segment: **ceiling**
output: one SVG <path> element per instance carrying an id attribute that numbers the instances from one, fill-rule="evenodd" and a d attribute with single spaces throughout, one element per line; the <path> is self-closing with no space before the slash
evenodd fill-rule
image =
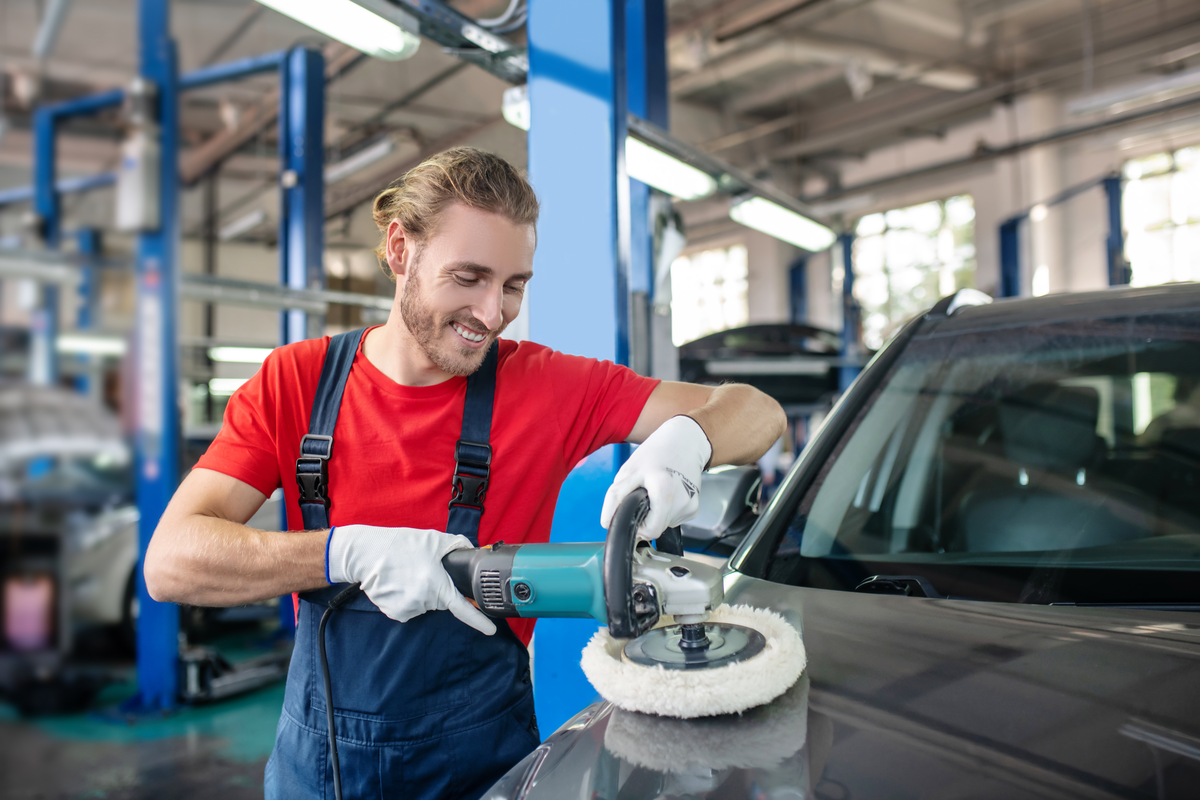
<path id="1" fill-rule="evenodd" d="M 1067 96 L 1095 92 L 1138 77 L 1165 74 L 1200 66 L 1200 6 L 1194 0 L 668 0 L 668 51 L 673 134 L 797 193 L 807 177 L 816 176 L 836 188 L 844 161 L 907 138 L 936 135 L 1021 93 L 1046 90 Z M 364 205 L 387 181 L 423 155 L 460 142 L 489 148 L 523 166 L 525 134 L 501 121 L 498 109 L 505 82 L 458 60 L 427 40 L 411 60 L 390 63 L 362 57 L 251 0 L 176 0 L 172 8 L 182 71 L 310 42 L 324 49 L 333 78 L 328 85 L 327 158 L 333 162 L 387 139 L 390 155 L 328 187 L 329 245 L 363 246 L 375 236 Z M 51 57 L 42 65 L 29 54 L 47 0 L 0 0 L 0 67 L 4 74 L 3 106 L 10 128 L 0 141 L 0 189 L 29 182 L 29 108 L 34 99 L 59 100 L 129 83 L 135 71 L 135 0 L 92 0 L 72 4 Z M 264 221 L 242 235 L 269 241 L 274 235 L 277 172 L 273 77 L 265 76 L 188 93 L 182 103 L 183 173 L 191 188 L 184 201 L 184 235 L 197 235 L 204 227 L 206 208 L 217 208 L 217 228 L 251 211 L 262 210 Z M 121 120 L 115 114 L 71 122 L 59 144 L 62 172 L 79 175 L 113 168 L 116 162 Z M 460 0 L 450 3 L 470 17 L 497 16 L 508 0 Z M 76 214 L 97 213 L 78 200 Z M 522 29 L 507 36 L 521 43 Z"/>

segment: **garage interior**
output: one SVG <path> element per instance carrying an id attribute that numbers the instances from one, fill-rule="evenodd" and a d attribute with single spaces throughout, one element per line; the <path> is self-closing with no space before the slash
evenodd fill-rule
<path id="1" fill-rule="evenodd" d="M 180 608 L 151 601 L 137 579 L 137 562 L 172 491 L 219 431 L 225 404 L 275 346 L 384 322 L 395 292 L 375 257 L 374 196 L 428 156 L 463 144 L 494 152 L 528 173 L 543 205 L 536 273 L 521 314 L 506 336 L 629 365 L 643 375 L 696 382 L 747 381 L 779 399 L 789 416 L 789 432 L 759 465 L 769 494 L 858 371 L 904 322 L 961 289 L 1003 299 L 1200 280 L 1200 6 L 1187 0 L 590 0 L 557 7 L 552 0 L 377 0 L 408 16 L 404 53 L 368 53 L 280 12 L 285 0 L 0 0 L 0 552 L 4 623 L 0 658 L 0 798 L 205 796 L 258 797 L 280 710 L 293 615 L 290 601 L 237 609 Z M 546 619 L 537 630 L 563 647 L 534 647 L 534 684 L 546 736 L 595 695 L 579 673 L 576 654 L 595 628 Z M 559 516 L 591 519 L 628 448 L 609 447 L 577 469 L 560 496 Z M 604 533 L 594 524 L 554 530 L 557 541 L 591 541 Z M 281 489 L 250 524 L 279 530 Z"/>

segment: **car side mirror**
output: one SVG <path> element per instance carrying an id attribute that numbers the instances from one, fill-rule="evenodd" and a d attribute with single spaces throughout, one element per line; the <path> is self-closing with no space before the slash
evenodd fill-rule
<path id="1" fill-rule="evenodd" d="M 761 477 L 757 465 L 737 466 L 719 466 L 702 474 L 700 496 L 700 508 L 696 517 L 680 526 L 685 549 L 710 553 L 714 555 L 729 556 L 758 517 Z"/>

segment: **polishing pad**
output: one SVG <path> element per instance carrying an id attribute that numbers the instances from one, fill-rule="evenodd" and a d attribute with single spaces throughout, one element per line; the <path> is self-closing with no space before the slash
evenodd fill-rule
<path id="1" fill-rule="evenodd" d="M 649 666 L 624 657 L 627 641 L 611 638 L 606 628 L 601 628 L 582 651 L 581 666 L 587 678 L 602 697 L 623 709 L 683 719 L 740 712 L 769 702 L 787 691 L 798 679 L 806 664 L 806 654 L 799 633 L 780 615 L 772 611 L 745 606 L 722 605 L 712 613 L 706 624 L 741 627 L 758 632 L 766 640 L 762 649 L 749 658 L 702 669 L 668 669 L 661 665 Z"/>

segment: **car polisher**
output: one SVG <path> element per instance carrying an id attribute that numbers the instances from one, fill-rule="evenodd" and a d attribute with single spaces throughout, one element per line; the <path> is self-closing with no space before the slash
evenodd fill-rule
<path id="1" fill-rule="evenodd" d="M 458 590 L 491 617 L 593 617 L 605 625 L 583 651 L 581 665 L 590 682 L 604 698 L 627 710 L 684 718 L 738 712 L 774 700 L 794 683 L 806 665 L 804 651 L 797 631 L 779 615 L 763 609 L 725 606 L 722 570 L 682 557 L 682 547 L 653 547 L 635 536 L 650 507 L 645 489 L 637 489 L 619 507 L 611 522 L 607 542 L 506 545 L 452 551 L 442 562 Z"/>

